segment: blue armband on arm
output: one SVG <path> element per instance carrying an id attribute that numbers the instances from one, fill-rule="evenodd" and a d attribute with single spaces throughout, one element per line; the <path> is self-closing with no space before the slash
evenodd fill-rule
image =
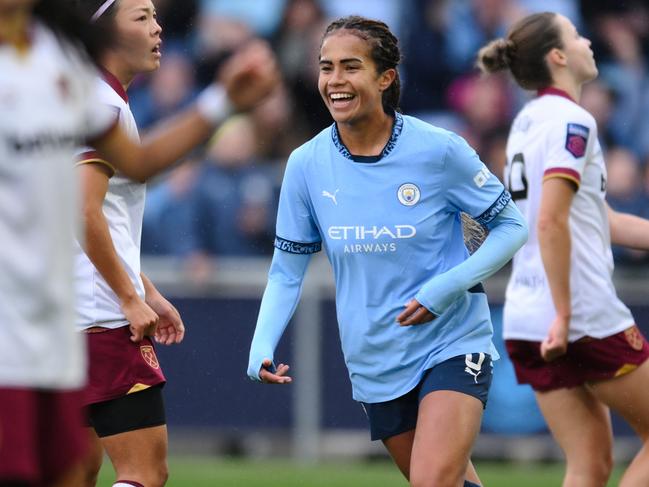
<path id="1" fill-rule="evenodd" d="M 259 381 L 259 373 L 264 359 L 273 359 L 275 349 L 285 329 L 293 314 L 298 303 L 302 288 L 302 283 L 311 255 L 285 252 L 276 248 L 274 252 L 266 288 L 262 300 L 250 351 L 247 374 L 251 379 Z"/>
<path id="2" fill-rule="evenodd" d="M 463 262 L 445 272 L 434 277 L 424 285 L 414 298 L 434 314 L 439 316 L 456 300 L 466 291 L 488 277 L 492 275 L 509 261 L 520 247 L 526 242 L 528 234 L 527 224 L 514 203 L 510 201 L 505 207 L 488 225 L 490 231 L 487 237 L 477 251 Z"/>

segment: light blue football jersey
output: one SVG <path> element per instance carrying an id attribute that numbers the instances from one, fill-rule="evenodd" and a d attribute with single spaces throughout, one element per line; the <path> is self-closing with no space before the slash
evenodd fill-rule
<path id="1" fill-rule="evenodd" d="M 319 251 L 322 243 L 335 272 L 337 315 L 342 348 L 352 385 L 354 399 L 365 402 L 383 402 L 403 395 L 416 386 L 425 370 L 451 357 L 469 353 L 484 352 L 498 358 L 491 339 L 493 333 L 486 296 L 480 286 L 467 292 L 434 321 L 421 325 L 401 328 L 395 318 L 428 280 L 464 261 L 468 255 L 463 239 L 460 211 L 464 211 L 483 224 L 488 225 L 508 203 L 510 196 L 498 179 L 490 173 L 472 148 L 456 134 L 397 113 L 391 138 L 379 157 L 353 157 L 340 140 L 335 123 L 290 154 L 280 195 L 275 247 L 288 252 L 309 253 Z"/>

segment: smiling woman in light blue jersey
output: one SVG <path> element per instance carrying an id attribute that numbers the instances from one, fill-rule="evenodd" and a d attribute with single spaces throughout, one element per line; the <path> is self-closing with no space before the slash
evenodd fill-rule
<path id="1" fill-rule="evenodd" d="M 527 229 L 504 187 L 460 136 L 398 113 L 399 81 L 396 69 L 400 59 L 397 41 L 384 23 L 349 16 L 330 24 L 321 44 L 319 90 L 336 123 L 293 152 L 284 175 L 277 221 L 275 251 L 251 349 L 248 374 L 253 379 L 276 383 L 290 382 L 285 364 L 273 365 L 274 350 L 296 306 L 310 255 L 324 247 L 334 270 L 339 331 L 355 399 L 363 403 L 369 418 L 373 439 L 381 439 L 412 486 L 432 482 L 436 485 L 475 485 L 479 481 L 468 458 L 477 433 L 491 378 L 491 359 L 495 357 L 487 299 L 480 282 L 505 264 L 526 239 Z M 461 212 L 465 212 L 491 231 L 482 246 L 471 257 L 464 245 Z"/>

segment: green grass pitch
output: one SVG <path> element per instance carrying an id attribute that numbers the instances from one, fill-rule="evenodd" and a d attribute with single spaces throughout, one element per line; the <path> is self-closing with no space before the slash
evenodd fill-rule
<path id="1" fill-rule="evenodd" d="M 220 458 L 175 457 L 170 459 L 170 476 L 167 487 L 369 487 L 407 487 L 407 483 L 389 461 L 359 462 L 327 462 L 313 466 L 299 466 L 288 460 L 231 460 Z M 485 487 L 547 487 L 560 486 L 563 472 L 563 464 L 529 464 L 483 463 L 477 462 L 476 467 Z M 111 487 L 114 478 L 112 468 L 106 462 L 100 476 L 98 487 Z M 622 468 L 617 468 L 609 484 L 610 487 L 617 485 Z"/>

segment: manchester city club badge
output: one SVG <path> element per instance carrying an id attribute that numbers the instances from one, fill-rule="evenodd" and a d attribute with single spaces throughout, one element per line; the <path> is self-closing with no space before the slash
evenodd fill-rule
<path id="1" fill-rule="evenodd" d="M 419 188 L 415 184 L 411 183 L 406 183 L 401 185 L 398 189 L 397 193 L 398 199 L 400 203 L 406 206 L 414 206 L 420 199 L 421 194 Z"/>

